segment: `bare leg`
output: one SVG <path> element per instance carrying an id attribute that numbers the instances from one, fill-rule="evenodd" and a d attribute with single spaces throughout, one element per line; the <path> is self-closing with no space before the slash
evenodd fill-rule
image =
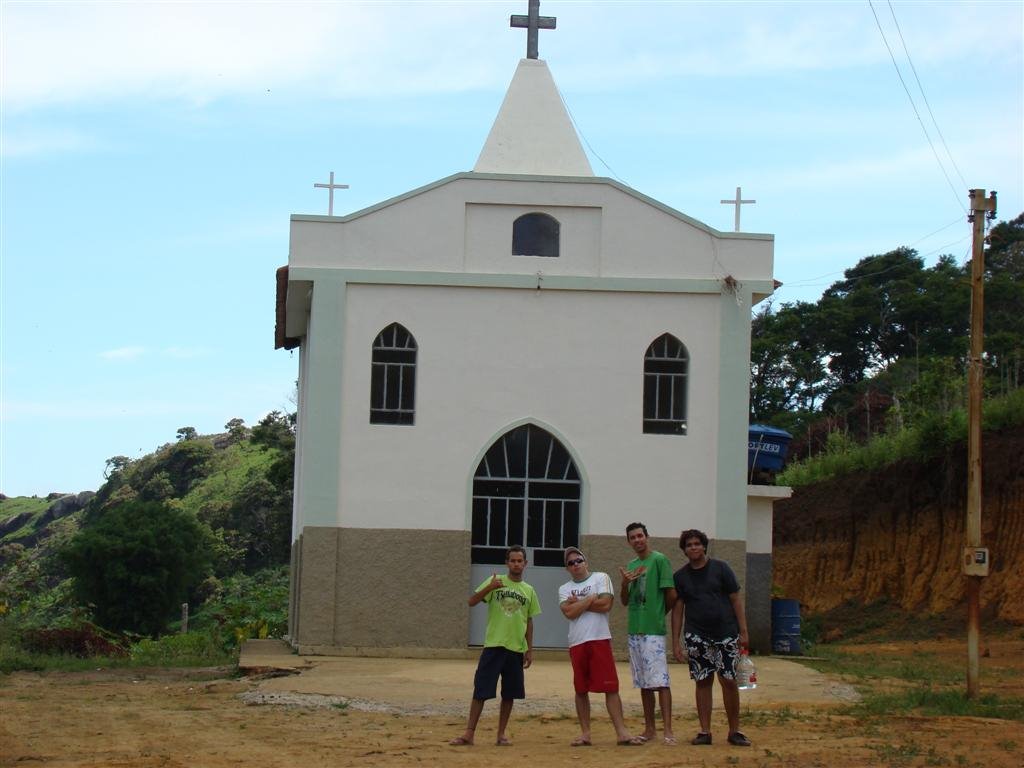
<path id="1" fill-rule="evenodd" d="M 463 735 L 452 739 L 449 743 L 453 745 L 472 745 L 474 741 L 475 730 L 484 707 L 485 702 L 484 700 L 472 698 L 466 729 Z"/>
<path id="2" fill-rule="evenodd" d="M 615 692 L 605 694 L 607 711 L 615 729 L 618 741 L 628 741 L 631 736 L 624 723 L 623 705 L 619 693 Z"/>
<path id="3" fill-rule="evenodd" d="M 695 681 L 696 687 L 695 695 L 697 712 L 700 725 L 701 732 L 707 733 L 711 733 L 712 692 L 714 680 L 713 675 L 701 681 Z"/>
<path id="4" fill-rule="evenodd" d="M 672 699 L 671 690 L 668 686 L 658 690 L 659 703 L 663 722 L 663 733 L 666 740 L 673 738 L 672 719 Z"/>
<path id="5" fill-rule="evenodd" d="M 581 731 L 580 738 L 582 741 L 591 742 L 591 714 L 589 693 L 575 693 L 575 705 Z"/>
<path id="6" fill-rule="evenodd" d="M 514 699 L 501 699 L 499 713 L 499 717 L 498 730 L 496 739 L 496 743 L 500 745 L 508 745 L 509 743 L 506 737 L 506 731 L 510 718 L 514 703 Z"/>
<path id="7" fill-rule="evenodd" d="M 645 727 L 643 734 L 645 738 L 651 740 L 655 738 L 657 734 L 655 720 L 655 698 L 653 689 L 641 689 L 641 697 L 644 715 Z"/>
<path id="8" fill-rule="evenodd" d="M 738 682 L 734 679 L 726 679 L 719 675 L 719 682 L 721 687 L 724 705 L 728 721 L 729 733 L 731 734 L 739 730 L 739 718 L 740 700 L 738 690 Z"/>

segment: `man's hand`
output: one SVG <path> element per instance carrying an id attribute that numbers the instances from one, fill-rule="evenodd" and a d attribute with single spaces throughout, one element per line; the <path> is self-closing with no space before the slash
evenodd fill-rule
<path id="1" fill-rule="evenodd" d="M 532 664 L 532 660 L 533 658 L 532 653 L 532 649 L 529 649 L 524 653 L 523 666 L 524 669 L 529 668 Z"/>
<path id="2" fill-rule="evenodd" d="M 644 574 L 646 570 L 645 566 L 642 565 L 632 570 L 627 570 L 623 567 L 620 567 L 619 570 L 623 580 L 623 585 L 632 583 L 634 581 Z"/>
<path id="3" fill-rule="evenodd" d="M 676 640 L 673 644 L 673 655 L 676 661 L 682 663 L 688 660 L 687 655 L 681 643 Z"/>
<path id="4" fill-rule="evenodd" d="M 487 591 L 489 592 L 504 586 L 501 579 L 496 572 L 492 574 L 492 578 L 488 585 Z"/>
<path id="5" fill-rule="evenodd" d="M 747 649 L 749 646 L 748 632 L 744 629 L 739 632 L 738 642 L 740 649 Z"/>

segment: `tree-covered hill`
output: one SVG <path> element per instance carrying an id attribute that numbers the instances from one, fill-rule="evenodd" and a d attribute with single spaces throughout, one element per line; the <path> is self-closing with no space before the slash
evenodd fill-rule
<path id="1" fill-rule="evenodd" d="M 92 627 L 84 635 L 102 635 L 105 630 L 132 635 L 158 636 L 180 616 L 179 605 L 187 601 L 198 623 L 223 623 L 224 598 L 231 592 L 273 593 L 278 604 L 264 607 L 283 627 L 286 571 L 289 554 L 294 445 L 294 417 L 274 411 L 250 429 L 239 419 L 230 420 L 224 434 L 200 435 L 190 426 L 178 430 L 177 439 L 134 461 L 120 455 L 107 460 L 106 482 L 96 491 L 42 498 L 2 498 L 0 506 L 0 647 L 14 639 L 82 636 L 82 626 Z M 250 625 L 254 633 L 267 630 L 267 620 L 245 615 L 249 610 L 236 606 L 235 624 Z"/>

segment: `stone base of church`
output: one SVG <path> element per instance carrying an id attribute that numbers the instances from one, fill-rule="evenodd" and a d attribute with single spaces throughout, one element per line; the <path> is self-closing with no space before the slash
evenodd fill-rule
<path id="1" fill-rule="evenodd" d="M 292 644 L 304 653 L 325 653 L 332 649 L 401 648 L 411 653 L 416 649 L 466 649 L 468 632 L 467 585 L 470 543 L 470 532 L 458 531 L 307 527 L 293 545 L 289 631 Z"/>

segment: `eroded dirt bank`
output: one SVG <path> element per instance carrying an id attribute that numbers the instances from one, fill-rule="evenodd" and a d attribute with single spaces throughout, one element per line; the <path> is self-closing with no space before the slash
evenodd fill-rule
<path id="1" fill-rule="evenodd" d="M 966 502 L 966 449 L 962 446 L 924 464 L 900 463 L 881 472 L 842 479 L 796 489 L 792 498 L 776 504 L 774 523 L 774 579 L 787 597 L 798 599 L 812 612 L 828 610 L 849 601 L 868 604 L 884 598 L 905 611 L 940 613 L 964 603 L 966 584 L 958 563 L 963 545 Z M 991 575 L 982 582 L 983 615 L 1024 625 L 1024 427 L 1018 427 L 985 436 L 983 443 L 983 544 L 991 550 Z"/>

